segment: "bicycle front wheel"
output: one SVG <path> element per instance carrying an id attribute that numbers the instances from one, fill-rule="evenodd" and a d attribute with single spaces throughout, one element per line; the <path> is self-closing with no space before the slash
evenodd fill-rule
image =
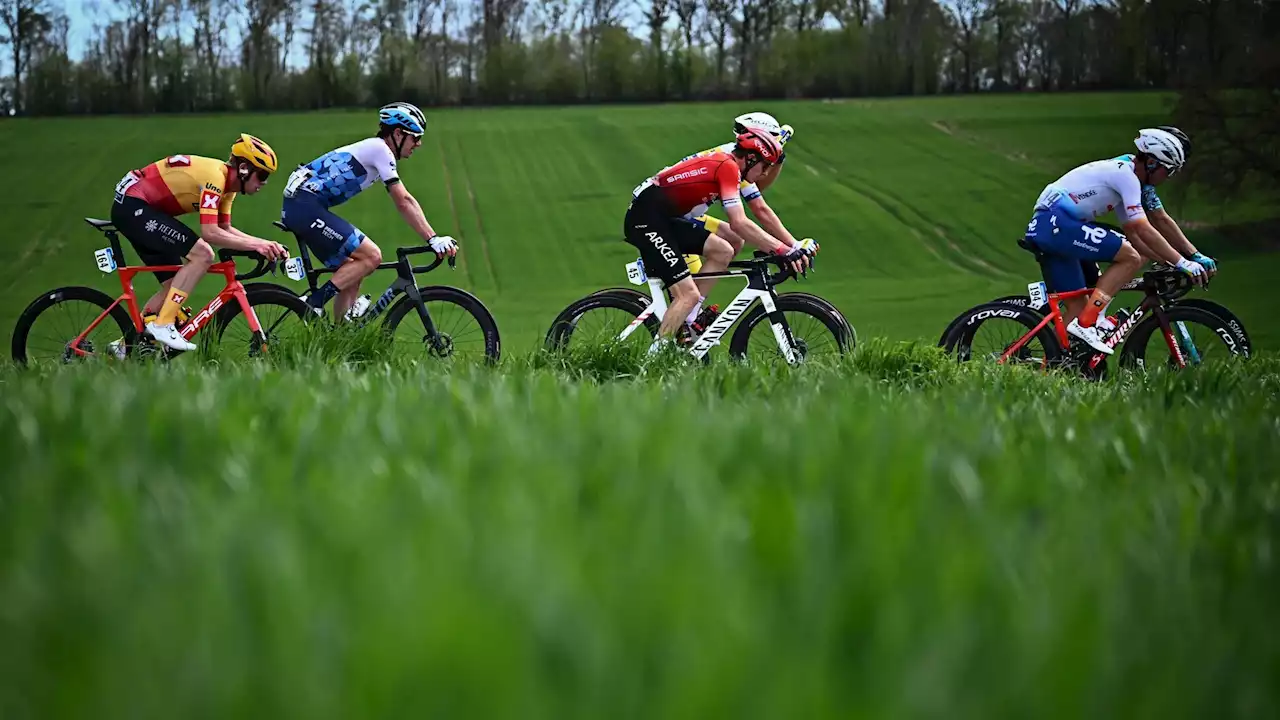
<path id="1" fill-rule="evenodd" d="M 1121 366 L 1144 369 L 1152 363 L 1163 362 L 1174 369 L 1220 362 L 1233 356 L 1247 357 L 1246 349 L 1223 318 L 1199 308 L 1174 304 L 1141 321 L 1124 344 L 1121 354 Z M 1167 322 L 1167 330 L 1160 320 L 1161 313 Z"/>
<path id="2" fill-rule="evenodd" d="M 295 294 L 285 289 L 270 287 L 261 287 L 246 293 L 247 301 L 257 319 L 261 329 L 260 333 L 253 332 L 239 302 L 233 300 L 219 309 L 215 322 L 215 338 L 219 348 L 227 348 L 238 356 L 243 347 L 249 357 L 256 357 L 267 351 L 269 346 L 287 341 L 300 331 L 304 323 L 314 319 L 315 315 L 308 304 Z"/>
<path id="3" fill-rule="evenodd" d="M 131 318 L 125 308 L 103 292 L 88 287 L 70 286 L 44 293 L 26 308 L 17 321 L 12 338 L 11 349 L 14 362 L 20 365 L 32 363 L 65 363 L 105 359 L 124 359 L 135 344 L 136 334 Z"/>
<path id="4" fill-rule="evenodd" d="M 763 307 L 757 305 L 744 317 L 732 336 L 729 352 L 734 359 L 752 358 L 756 360 L 771 360 L 785 357 L 783 346 L 790 347 L 795 354 L 797 362 L 805 362 L 817 357 L 842 355 L 851 347 L 850 338 L 841 319 L 818 300 L 795 293 L 776 295 L 776 306 L 783 318 L 776 328 Z"/>
<path id="5" fill-rule="evenodd" d="M 423 306 L 434 328 L 434 333 L 430 331 L 417 311 L 417 304 L 406 294 L 389 310 L 384 326 L 395 340 L 397 351 L 441 359 L 452 359 L 493 364 L 500 359 L 500 338 L 496 320 L 484 304 L 474 295 L 456 288 L 444 286 L 419 287 Z"/>

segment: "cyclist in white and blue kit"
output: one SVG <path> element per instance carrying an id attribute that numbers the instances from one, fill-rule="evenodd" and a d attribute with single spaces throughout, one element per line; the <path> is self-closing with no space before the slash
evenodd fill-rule
<path id="1" fill-rule="evenodd" d="M 457 245 L 453 238 L 436 234 L 426 219 L 419 203 L 406 189 L 398 174 L 396 161 L 411 156 L 421 142 L 426 122 L 421 110 L 409 103 L 397 102 L 382 107 L 379 112 L 379 128 L 376 136 L 337 148 L 296 169 L 285 185 L 281 222 L 328 267 L 337 269 L 331 279 L 308 298 L 307 302 L 318 311 L 335 295 L 334 318 L 343 318 L 357 299 L 362 280 L 374 272 L 382 261 L 381 249 L 354 225 L 332 212 L 332 208 L 349 200 L 378 181 L 383 183 L 401 216 L 438 255 L 456 255 Z"/>
<path id="2" fill-rule="evenodd" d="M 1085 269 L 1096 271 L 1096 261 L 1112 263 L 1097 279 L 1086 307 L 1083 297 L 1067 301 L 1068 333 L 1102 353 L 1113 354 L 1097 332 L 1099 317 L 1121 285 L 1137 275 L 1144 258 L 1166 262 L 1200 281 L 1216 270 L 1212 260 L 1198 252 L 1163 209 L 1154 189 L 1184 166 L 1190 146 L 1188 138 L 1174 127 L 1142 128 L 1134 142 L 1139 153 L 1091 162 L 1073 169 L 1045 187 L 1035 204 L 1033 218 L 1026 229 L 1025 237 L 1048 257 L 1043 264 L 1044 278 L 1050 292 L 1061 293 L 1087 288 Z M 1122 221 L 1123 233 L 1097 220 L 1113 212 Z"/>

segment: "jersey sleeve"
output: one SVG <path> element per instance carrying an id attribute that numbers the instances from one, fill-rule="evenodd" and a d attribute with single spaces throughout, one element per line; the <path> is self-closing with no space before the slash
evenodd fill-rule
<path id="1" fill-rule="evenodd" d="M 1141 186 L 1136 176 L 1125 167 L 1112 174 L 1114 188 L 1120 196 L 1121 204 L 1115 211 L 1118 218 L 1124 223 L 1132 222 L 1146 217 L 1143 207 L 1143 200 Z"/>
<path id="2" fill-rule="evenodd" d="M 716 167 L 715 177 L 718 188 L 722 206 L 726 208 L 740 206 L 742 201 L 739 186 L 742 180 L 736 164 L 731 160 L 724 160 Z"/>
<path id="3" fill-rule="evenodd" d="M 229 225 L 231 221 L 231 211 L 232 205 L 237 194 L 233 192 L 224 194 L 218 210 L 218 222 L 220 225 L 224 224 Z"/>
<path id="4" fill-rule="evenodd" d="M 397 183 L 402 182 L 399 177 L 395 158 L 391 150 L 380 139 L 378 143 L 381 147 L 381 152 L 376 153 L 374 159 L 374 165 L 376 170 L 384 185 L 388 188 Z"/>
<path id="5" fill-rule="evenodd" d="M 223 205 L 223 192 L 221 187 L 208 183 L 201 190 L 198 213 L 200 225 L 202 226 L 218 224 L 221 209 Z"/>
<path id="6" fill-rule="evenodd" d="M 1162 209 L 1163 205 L 1157 194 L 1154 186 L 1150 185 L 1142 186 L 1142 204 L 1145 210 L 1149 212 Z"/>

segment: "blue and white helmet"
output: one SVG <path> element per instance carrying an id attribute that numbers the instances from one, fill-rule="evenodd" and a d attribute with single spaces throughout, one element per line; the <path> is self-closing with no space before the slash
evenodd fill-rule
<path id="1" fill-rule="evenodd" d="M 403 129 L 416 137 L 420 137 L 425 131 L 426 122 L 422 111 L 412 104 L 401 102 L 395 102 L 382 107 L 379 112 L 380 126 L 398 127 Z"/>

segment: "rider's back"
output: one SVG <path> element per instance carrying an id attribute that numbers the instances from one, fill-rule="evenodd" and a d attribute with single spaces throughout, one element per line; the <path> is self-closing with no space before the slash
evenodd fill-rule
<path id="1" fill-rule="evenodd" d="M 126 188 L 123 195 L 141 199 L 154 208 L 173 216 L 199 211 L 204 196 L 212 197 L 212 209 L 217 209 L 219 204 L 228 203 L 233 193 L 226 193 L 227 197 L 223 198 L 227 177 L 227 165 L 223 160 L 193 155 L 173 155 L 154 162 L 134 172 L 137 180 Z"/>
<path id="2" fill-rule="evenodd" d="M 374 137 L 361 140 L 335 149 L 324 154 L 299 169 L 309 171 L 309 177 L 300 184 L 299 189 L 312 193 L 325 207 L 332 207 L 346 202 L 379 180 L 388 183 L 398 179 L 394 155 L 382 139 Z"/>

